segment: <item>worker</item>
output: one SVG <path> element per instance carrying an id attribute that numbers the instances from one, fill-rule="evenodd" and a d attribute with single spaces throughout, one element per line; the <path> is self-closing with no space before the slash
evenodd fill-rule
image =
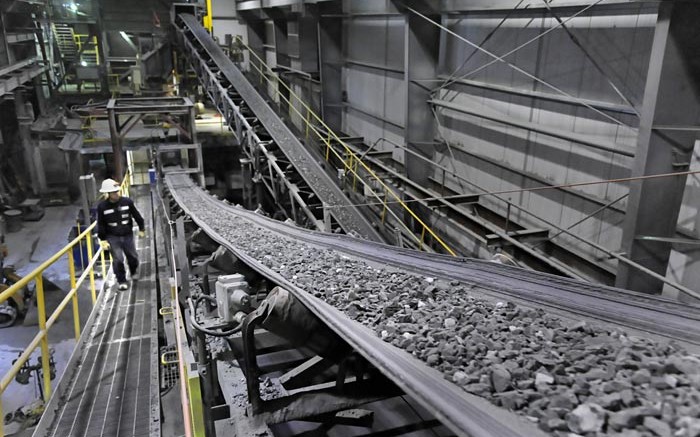
<path id="1" fill-rule="evenodd" d="M 98 235 L 101 247 L 105 250 L 109 249 L 112 254 L 114 270 L 117 279 L 119 291 L 128 289 L 126 274 L 123 258 L 126 256 L 132 281 L 138 279 L 138 270 L 139 262 L 134 240 L 132 219 L 136 221 L 139 228 L 138 234 L 140 238 L 145 237 L 144 219 L 130 198 L 121 196 L 120 191 L 120 186 L 115 180 L 107 179 L 102 182 L 100 192 L 106 194 L 108 198 L 98 204 L 97 213 L 97 221 Z"/>

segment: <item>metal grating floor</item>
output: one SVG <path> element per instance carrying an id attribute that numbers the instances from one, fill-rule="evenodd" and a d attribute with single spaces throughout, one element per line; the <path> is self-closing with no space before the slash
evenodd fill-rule
<path id="1" fill-rule="evenodd" d="M 135 200 L 146 221 L 148 238 L 136 241 L 141 263 L 139 270 L 141 279 L 137 281 L 126 291 L 118 291 L 115 285 L 105 291 L 98 303 L 89 333 L 84 333 L 82 346 L 75 352 L 54 396 L 51 400 L 34 436 L 78 437 L 87 436 L 147 436 L 160 434 L 160 416 L 158 370 L 158 356 L 154 262 L 150 240 L 152 235 L 150 202 L 147 195 Z"/>

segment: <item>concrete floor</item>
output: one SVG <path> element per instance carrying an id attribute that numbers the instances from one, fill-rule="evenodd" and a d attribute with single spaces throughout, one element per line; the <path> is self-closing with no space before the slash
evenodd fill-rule
<path id="1" fill-rule="evenodd" d="M 22 230 L 5 236 L 10 253 L 5 263 L 14 265 L 20 275 L 27 274 L 62 248 L 67 244 L 70 230 L 75 224 L 79 206 L 75 205 L 46 208 L 46 215 L 39 222 L 24 222 Z M 0 375 L 3 375 L 11 368 L 12 362 L 38 332 L 37 308 L 31 308 L 24 321 L 19 321 L 15 326 L 0 330 Z M 70 304 L 49 332 L 49 343 L 54 352 L 54 359 L 56 363 L 57 381 L 63 372 L 75 345 L 73 317 Z M 51 314 L 69 290 L 68 255 L 61 258 L 44 272 L 47 308 L 47 315 Z M 40 396 L 33 376 L 27 385 L 22 385 L 14 381 L 2 396 L 2 404 L 4 415 L 36 400 Z M 88 281 L 79 294 L 80 321 L 82 326 L 87 320 L 91 310 L 91 299 Z M 40 354 L 40 349 L 36 350 L 30 362 L 35 364 Z M 5 431 L 10 435 L 11 427 L 7 426 Z M 98 277 L 97 288 L 102 285 Z"/>

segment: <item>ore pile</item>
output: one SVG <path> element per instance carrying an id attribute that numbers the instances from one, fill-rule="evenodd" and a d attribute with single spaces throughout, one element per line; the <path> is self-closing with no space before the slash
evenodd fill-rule
<path id="1" fill-rule="evenodd" d="M 669 436 L 700 437 L 700 358 L 688 354 L 679 346 L 628 335 L 623 330 L 612 330 L 584 322 L 571 323 L 537 310 L 475 297 L 478 291 L 455 281 L 449 282 L 374 266 L 327 249 L 321 249 L 271 233 L 225 209 L 214 210 L 194 192 L 182 192 L 188 207 L 222 236 L 272 270 L 344 312 L 349 317 L 369 327 L 384 340 L 426 362 L 465 390 L 519 414 L 556 436 Z"/>

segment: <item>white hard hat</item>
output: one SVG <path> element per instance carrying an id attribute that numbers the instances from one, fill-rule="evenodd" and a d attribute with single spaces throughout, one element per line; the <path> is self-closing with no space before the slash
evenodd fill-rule
<path id="1" fill-rule="evenodd" d="M 107 193 L 116 192 L 120 190 L 120 186 L 115 180 L 111 179 L 105 179 L 102 183 L 101 187 L 99 191 L 102 193 Z"/>

